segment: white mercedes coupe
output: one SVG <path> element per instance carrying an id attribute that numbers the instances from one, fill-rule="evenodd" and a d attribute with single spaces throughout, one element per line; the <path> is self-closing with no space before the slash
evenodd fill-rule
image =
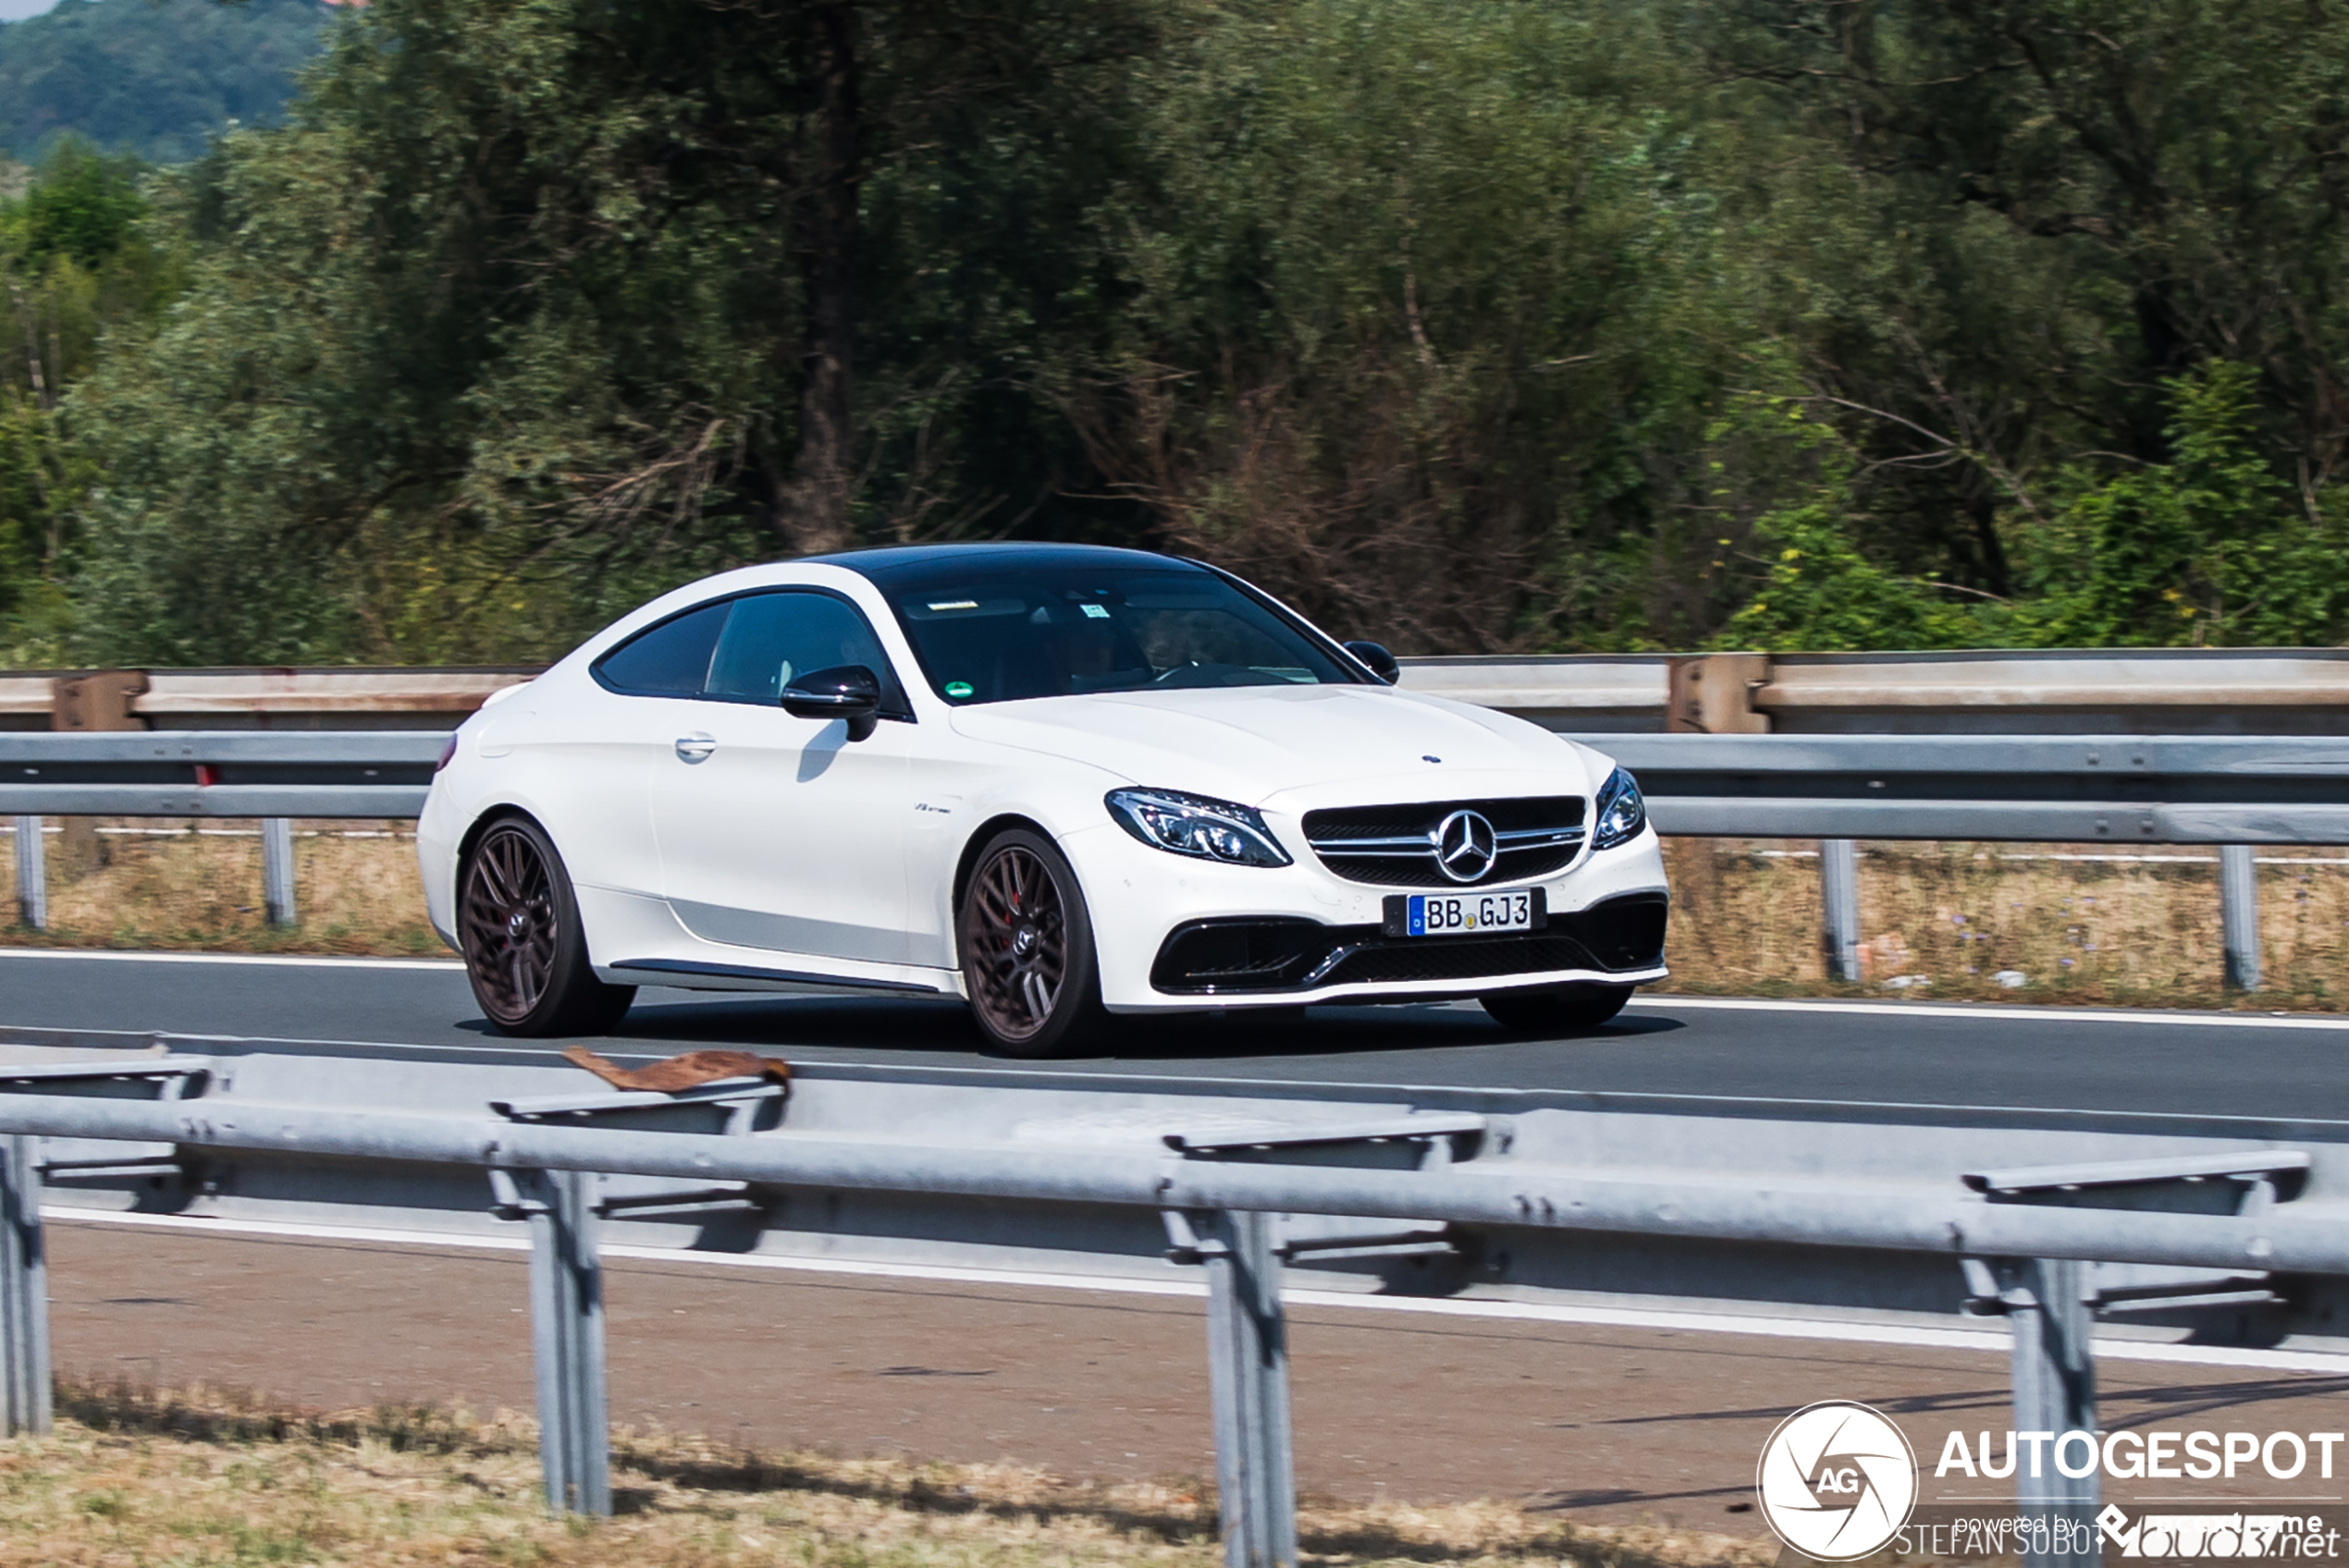
<path id="1" fill-rule="evenodd" d="M 1519 718 L 1397 688 L 1395 660 L 1373 643 L 1339 643 L 1239 578 L 1197 562 L 1099 546 L 980 545 L 878 549 L 738 570 L 670 593 L 609 628 L 531 682 L 499 693 L 451 738 L 418 826 L 432 923 L 463 959 L 487 1021 L 512 1035 L 593 1035 L 616 1025 L 641 984 L 731 992 L 843 986 L 875 994 L 963 996 L 990 1043 L 1013 1055 L 1042 1056 L 1098 1042 L 1118 1014 L 1472 998 L 1511 1028 L 1591 1028 L 1614 1016 L 1638 984 L 1662 979 L 1667 895 L 1658 844 L 1631 777 L 1594 752 Z"/>

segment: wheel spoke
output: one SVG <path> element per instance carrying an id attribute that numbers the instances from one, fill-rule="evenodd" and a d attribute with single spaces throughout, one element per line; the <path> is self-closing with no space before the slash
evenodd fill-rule
<path id="1" fill-rule="evenodd" d="M 516 900 L 507 867 L 501 864 L 506 847 L 506 835 L 500 834 L 494 837 L 484 848 L 476 862 L 483 886 L 491 900 L 501 906 L 510 906 Z"/>

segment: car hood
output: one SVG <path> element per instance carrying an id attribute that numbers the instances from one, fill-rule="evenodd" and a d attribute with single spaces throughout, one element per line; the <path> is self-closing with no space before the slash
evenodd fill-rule
<path id="1" fill-rule="evenodd" d="M 954 710 L 953 727 L 965 737 L 1091 765 L 1138 784 L 1181 790 L 1261 806 L 1282 793 L 1344 784 L 1348 797 L 1366 802 L 1425 798 L 1433 786 L 1450 795 L 1482 788 L 1511 792 L 1560 789 L 1588 791 L 1594 754 L 1522 719 L 1391 687 L 1284 686 L 1068 696 L 989 704 Z"/>

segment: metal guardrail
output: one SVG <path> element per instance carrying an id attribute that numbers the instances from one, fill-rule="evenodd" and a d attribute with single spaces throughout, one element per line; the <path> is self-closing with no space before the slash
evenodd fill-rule
<path id="1" fill-rule="evenodd" d="M 2349 733 L 2349 649 L 2150 649 L 1900 653 L 1406 656 L 1404 685 L 1518 713 L 1567 730 L 1821 733 Z M 314 668 L 0 672 L 0 730 L 438 728 L 475 709 L 493 692 L 531 678 L 537 666 L 454 668 Z"/>
<path id="2" fill-rule="evenodd" d="M 2349 737 L 1846 735 L 1589 733 L 1576 736 L 1612 753 L 1640 778 L 1658 830 L 1670 835 L 1822 839 L 1829 969 L 1843 979 L 1858 979 L 1856 870 L 1850 840 L 1883 839 L 2219 845 L 2229 981 L 2245 990 L 2261 984 L 2252 844 L 2349 844 Z M 39 827 L 43 815 L 264 818 L 264 873 L 273 921 L 295 918 L 289 817 L 412 817 L 420 812 L 445 731 L 0 733 L 0 815 L 17 815 L 19 919 L 45 926 L 46 875 Z"/>
<path id="3" fill-rule="evenodd" d="M 1654 735 L 1593 733 L 1574 736 L 1607 752 L 1637 774 L 1662 832 L 1699 836 L 2169 843 L 2349 843 L 2349 737 L 2086 737 Z M 81 734 L 0 733 L 0 815 L 352 818 L 413 816 L 420 811 L 446 732 L 225 732 Z"/>
<path id="4" fill-rule="evenodd" d="M 179 1038 L 126 1050 L 147 1037 L 10 1031 L 0 1045 L 0 1414 L 11 1432 L 44 1427 L 48 1382 L 42 1214 L 91 1207 L 238 1220 L 372 1222 L 454 1237 L 524 1219 L 532 1230 L 531 1296 L 548 1501 L 558 1509 L 607 1512 L 600 1247 L 608 1236 L 641 1247 L 1135 1273 L 1203 1265 L 1224 1540 L 1232 1568 L 1296 1562 L 1282 1280 L 1286 1272 L 1360 1289 L 1494 1300 L 1576 1299 L 1593 1290 L 1756 1307 L 2004 1316 L 2012 1329 L 2019 1428 L 2093 1431 L 2088 1328 L 2094 1316 L 2214 1329 L 2255 1313 L 2259 1339 L 2291 1329 L 2331 1334 L 2349 1286 L 2349 1125 L 1473 1090 L 1417 1090 L 817 1064 L 795 1072 L 787 1100 L 762 1078 L 730 1079 L 670 1096 L 612 1092 L 550 1058 L 518 1052 Z M 2024 1499 L 2047 1499 L 2048 1480 L 2017 1477 Z M 2051 1506 L 2093 1513 L 2092 1489 Z"/>
<path id="5" fill-rule="evenodd" d="M 286 729 L 445 728 L 473 711 L 494 692 L 530 680 L 542 666 L 508 667 L 314 668 L 0 672 L 0 730 L 117 730 L 253 728 Z"/>
<path id="6" fill-rule="evenodd" d="M 0 732 L 0 815 L 264 818 L 412 818 L 420 814 L 435 764 L 448 739 L 447 729 L 420 731 L 219 731 L 70 733 Z"/>
<path id="7" fill-rule="evenodd" d="M 1577 737 L 1606 750 L 1639 778 L 1659 832 L 1673 835 L 1821 839 L 1823 941 L 1831 976 L 1860 980 L 1856 840 L 1864 839 L 2218 846 L 2225 979 L 2234 988 L 2254 992 L 2263 984 L 2254 845 L 2349 843 L 2349 736 L 2081 736 L 1684 734 L 1594 734 Z"/>
<path id="8" fill-rule="evenodd" d="M 34 929 L 46 929 L 48 873 L 43 818 L 118 816 L 261 819 L 265 906 L 272 925 L 293 925 L 298 916 L 291 818 L 412 819 L 421 813 L 435 764 L 449 738 L 446 729 L 333 731 L 113 731 L 61 733 L 0 731 L 0 815 L 13 816 L 18 920 Z"/>
<path id="9" fill-rule="evenodd" d="M 1890 735 L 1583 735 L 1637 775 L 1661 832 L 1705 836 L 2205 844 L 2349 843 L 2349 737 L 2017 737 Z"/>
<path id="10" fill-rule="evenodd" d="M 2349 842 L 2349 737 L 1986 737 L 1982 735 L 1575 735 L 1631 768 L 1662 832 L 1735 838 L 1929 838 L 2047 842 Z M 109 735 L 0 735 L 0 814 L 59 817 L 412 817 L 421 811 L 447 731 L 187 732 Z"/>
<path id="11" fill-rule="evenodd" d="M 1402 660 L 1404 686 L 1510 711 L 1559 729 L 1713 733 L 2183 734 L 2349 734 L 2349 649 L 2158 649 L 1816 654 L 1414 657 Z"/>

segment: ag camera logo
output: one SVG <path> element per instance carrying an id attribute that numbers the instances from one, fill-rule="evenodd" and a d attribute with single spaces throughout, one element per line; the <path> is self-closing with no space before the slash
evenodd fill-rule
<path id="1" fill-rule="evenodd" d="M 1831 1401 L 1808 1405 L 1782 1421 L 1765 1444 L 1757 1471 L 1757 1495 L 1765 1522 L 1783 1542 L 1803 1555 L 1825 1562 L 1848 1562 L 1870 1556 L 1890 1543 L 1905 1525 L 1916 1501 L 1920 1471 L 1912 1450 L 1899 1427 L 1875 1409 L 1853 1402 Z"/>

